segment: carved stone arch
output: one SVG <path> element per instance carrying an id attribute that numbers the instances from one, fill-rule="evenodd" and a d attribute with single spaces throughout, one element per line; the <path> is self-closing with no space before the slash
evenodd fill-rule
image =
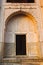
<path id="1" fill-rule="evenodd" d="M 37 25 L 37 22 L 34 16 L 31 14 L 27 12 L 23 11 L 16 11 L 18 12 L 14 12 L 8 16 L 5 22 L 5 27 L 7 23 L 13 16 L 19 15 L 17 14 L 22 14 L 30 18 L 33 22 L 34 23 Z"/>
<path id="2" fill-rule="evenodd" d="M 37 40 L 37 43 L 40 40 L 38 39 L 38 29 L 37 29 L 37 23 L 35 19 L 31 14 L 28 13 L 23 11 L 18 11 L 18 12 L 15 12 L 11 14 L 10 16 L 6 19 L 6 21 L 5 21 L 5 33 L 4 34 L 5 34 L 4 39 L 6 41 L 5 38 L 6 38 L 6 34 L 8 34 L 9 35 L 9 33 L 6 33 L 7 26 L 9 24 L 9 21 L 13 20 L 13 19 L 15 19 L 15 17 L 18 17 L 18 14 L 20 18 L 21 16 L 24 16 L 22 18 L 25 16 L 27 21 L 29 22 L 30 21 L 32 24 L 30 25 L 32 30 L 33 30 L 32 28 L 32 26 L 34 26 L 34 31 L 32 32 L 32 34 L 30 33 L 28 35 L 30 34 L 31 35 L 33 34 L 33 37 L 34 37 L 34 35 L 37 36 L 36 39 Z M 8 49 L 8 43 L 6 48 L 7 50 L 10 50 Z M 24 23 L 25 25 L 24 27 L 26 26 L 27 22 L 26 22 L 26 24 Z M 27 33 L 25 30 L 25 28 L 24 28 L 24 31 Z M 27 49 L 27 54 L 29 49 Z M 7 53 L 6 56 L 7 57 L 7 54 L 9 54 L 6 52 Z M 39 56 L 40 54 L 36 55 Z M 38 48 L 38 51 L 39 51 L 39 48 Z M 13 55 L 14 53 L 11 53 Z M 24 34 L 23 32 L 22 33 Z M 28 36 L 27 36 L 28 39 Z M 31 25 L 33 25 L 31 26 Z M 12 32 L 11 33 L 12 34 Z M 30 41 L 31 42 L 31 40 Z M 18 19 L 17 19 L 18 20 Z M 25 22 L 25 21 L 24 22 Z M 12 22 L 11 22 L 12 23 Z M 29 24 L 29 23 L 28 23 Z M 15 26 L 15 25 L 14 26 Z M 22 30 L 23 31 L 23 30 Z M 20 31 L 19 31 L 20 32 Z M 28 31 L 29 32 L 29 31 Z M 17 34 L 17 33 L 16 33 Z M 21 34 L 21 33 L 20 33 Z M 33 38 L 32 38 L 33 39 Z M 34 39 L 35 40 L 35 39 Z M 33 42 L 34 42 L 34 41 Z M 36 42 L 36 41 L 35 41 Z M 27 42 L 28 43 L 28 42 Z M 6 45 L 6 44 L 5 44 Z M 36 44 L 37 45 L 37 44 Z M 5 54 L 4 54 L 5 55 Z"/>

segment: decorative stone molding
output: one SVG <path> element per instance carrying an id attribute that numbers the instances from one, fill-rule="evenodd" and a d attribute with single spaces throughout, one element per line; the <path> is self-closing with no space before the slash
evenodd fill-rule
<path id="1" fill-rule="evenodd" d="M 0 63 L 24 63 L 35 62 L 35 63 L 38 62 L 43 62 L 43 58 L 39 59 L 41 58 L 37 59 L 26 59 L 14 58 L 6 58 L 2 60 L 0 60 Z"/>

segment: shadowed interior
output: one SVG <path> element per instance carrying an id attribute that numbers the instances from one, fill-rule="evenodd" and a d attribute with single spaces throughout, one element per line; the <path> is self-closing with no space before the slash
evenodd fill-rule
<path id="1" fill-rule="evenodd" d="M 16 55 L 26 55 L 26 35 L 16 35 Z"/>
<path id="2" fill-rule="evenodd" d="M 16 3 L 34 3 L 34 0 L 7 0 L 7 2 Z"/>

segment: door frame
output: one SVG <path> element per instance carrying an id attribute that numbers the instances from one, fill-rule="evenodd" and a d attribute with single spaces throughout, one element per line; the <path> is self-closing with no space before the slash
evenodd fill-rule
<path id="1" fill-rule="evenodd" d="M 15 32 L 15 52 L 16 50 L 16 35 L 26 35 L 26 41 L 27 39 L 27 32 Z M 27 55 L 27 40 L 26 43 L 26 55 L 16 55 L 16 57 L 26 57 Z"/>

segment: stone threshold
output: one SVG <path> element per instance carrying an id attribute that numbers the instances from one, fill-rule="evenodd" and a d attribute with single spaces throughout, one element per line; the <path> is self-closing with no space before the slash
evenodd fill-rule
<path id="1" fill-rule="evenodd" d="M 10 63 L 17 63 L 28 62 L 26 63 L 31 62 L 43 62 L 43 58 L 32 59 L 26 58 L 2 58 L 4 59 L 0 60 L 0 63 L 7 63 L 5 62 Z"/>

